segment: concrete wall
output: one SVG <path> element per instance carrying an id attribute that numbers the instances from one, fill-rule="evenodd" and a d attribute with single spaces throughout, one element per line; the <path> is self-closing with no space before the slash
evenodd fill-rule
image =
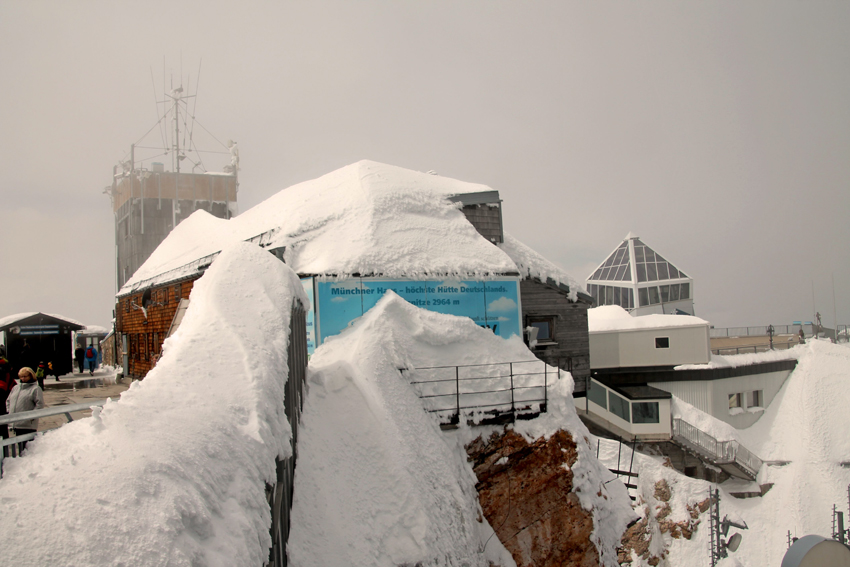
<path id="1" fill-rule="evenodd" d="M 703 326 L 691 327 L 674 327 L 663 329 L 655 328 L 589 333 L 591 366 L 595 370 L 600 368 L 670 366 L 685 364 L 704 364 L 710 361 L 709 329 L 707 324 Z M 669 348 L 656 348 L 656 340 L 660 337 L 669 337 Z"/>
<path id="2" fill-rule="evenodd" d="M 714 380 L 671 382 L 653 382 L 652 386 L 669 392 L 688 403 L 739 429 L 747 428 L 755 423 L 775 398 L 791 371 L 781 371 Z M 746 396 L 744 396 L 744 409 L 740 412 L 730 413 L 728 396 L 732 393 L 745 393 L 761 389 L 763 397 L 761 408 L 746 408 Z"/>

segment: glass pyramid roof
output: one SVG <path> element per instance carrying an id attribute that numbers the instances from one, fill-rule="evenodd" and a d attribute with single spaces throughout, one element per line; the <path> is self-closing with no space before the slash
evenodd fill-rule
<path id="1" fill-rule="evenodd" d="M 619 246 L 594 273 L 588 280 L 601 281 L 611 281 L 632 282 L 631 269 L 632 260 L 636 266 L 637 283 L 656 281 L 671 280 L 689 277 L 645 244 L 638 238 L 627 238 Z M 634 258 L 631 258 L 629 247 L 630 240 L 634 240 Z"/>

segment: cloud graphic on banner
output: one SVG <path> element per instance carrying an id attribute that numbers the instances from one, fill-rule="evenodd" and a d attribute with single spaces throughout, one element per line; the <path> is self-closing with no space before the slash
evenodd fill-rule
<path id="1" fill-rule="evenodd" d="M 498 312 L 515 311 L 517 308 L 517 303 L 513 299 L 503 296 L 498 299 L 491 302 L 488 306 L 488 311 Z"/>
<path id="2" fill-rule="evenodd" d="M 336 303 L 348 301 L 349 297 L 344 297 L 336 296 L 338 297 L 333 297 L 331 300 L 331 302 Z"/>

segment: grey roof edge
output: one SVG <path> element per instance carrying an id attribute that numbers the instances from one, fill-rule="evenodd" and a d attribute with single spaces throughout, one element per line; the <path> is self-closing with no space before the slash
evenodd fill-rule
<path id="1" fill-rule="evenodd" d="M 40 316 L 49 318 L 54 320 L 61 321 L 73 330 L 77 331 L 85 328 L 86 326 L 77 322 L 41 312 L 35 312 L 3 325 L 0 329 L 6 329 L 14 326 L 21 321 L 34 317 Z"/>
<path id="2" fill-rule="evenodd" d="M 487 191 L 447 195 L 448 200 L 452 202 L 459 202 L 465 205 L 490 204 L 501 203 L 502 201 L 497 190 Z"/>

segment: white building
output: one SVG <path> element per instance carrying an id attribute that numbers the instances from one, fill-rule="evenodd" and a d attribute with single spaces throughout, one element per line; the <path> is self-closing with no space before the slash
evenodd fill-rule
<path id="1" fill-rule="evenodd" d="M 657 314 L 678 314 L 693 315 L 693 280 L 671 263 L 630 232 L 623 241 L 595 271 L 586 281 L 589 294 L 593 297 L 597 305 L 618 305 L 628 310 L 634 315 Z"/>

